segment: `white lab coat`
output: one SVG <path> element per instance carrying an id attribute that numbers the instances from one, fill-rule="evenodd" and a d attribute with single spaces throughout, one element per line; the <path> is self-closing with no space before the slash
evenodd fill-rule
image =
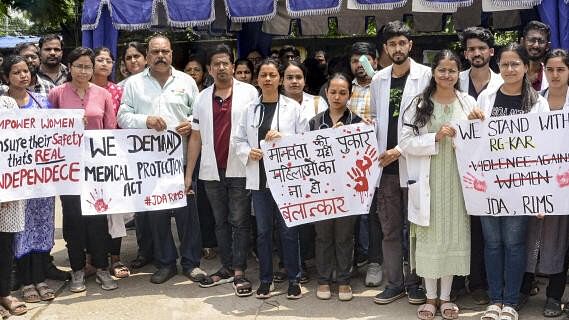
<path id="1" fill-rule="evenodd" d="M 212 85 L 200 92 L 194 105 L 193 114 L 193 130 L 198 130 L 193 134 L 200 134 L 202 143 L 199 179 L 209 181 L 219 181 L 219 176 L 214 145 L 213 113 L 212 106 L 212 101 L 214 85 Z M 233 79 L 231 114 L 231 136 L 234 136 L 237 132 L 240 120 L 250 104 L 258 102 L 258 92 L 252 85 Z M 226 177 L 245 177 L 245 165 L 237 158 L 235 147 L 230 143 L 227 162 Z"/>
<path id="2" fill-rule="evenodd" d="M 251 103 L 240 121 L 237 133 L 231 139 L 231 143 L 235 148 L 237 156 L 246 167 L 246 188 L 250 190 L 259 190 L 259 161 L 254 161 L 249 158 L 251 148 L 259 148 L 258 137 L 258 127 L 262 106 L 257 107 L 259 103 Z M 300 105 L 295 101 L 283 95 L 279 95 L 279 100 L 271 124 L 271 129 L 279 131 L 283 135 L 290 135 L 297 134 L 308 131 L 308 121 L 302 113 Z"/>
<path id="3" fill-rule="evenodd" d="M 319 96 L 314 96 L 307 93 L 303 91 L 303 99 L 301 105 L 302 110 L 304 115 L 308 120 L 312 119 L 315 115 L 328 109 L 328 105 L 325 100 L 325 99 Z M 315 103 L 315 98 L 319 100 Z"/>
<path id="4" fill-rule="evenodd" d="M 417 107 L 415 102 L 411 105 L 402 116 L 404 124 L 401 131 L 401 136 L 399 146 L 404 152 L 406 159 L 406 164 L 409 180 L 405 182 L 408 187 L 408 220 L 413 223 L 422 226 L 429 226 L 430 218 L 430 187 L 429 183 L 430 175 L 430 164 L 431 156 L 438 154 L 438 144 L 435 140 L 436 133 L 429 133 L 427 125 L 417 129 L 420 133 L 416 134 L 413 125 L 417 108 L 421 108 L 421 103 Z M 466 93 L 457 91 L 456 93 L 460 103 L 467 116 L 477 105 L 477 101 Z"/>
<path id="5" fill-rule="evenodd" d="M 564 105 L 562 109 L 565 110 L 569 110 L 569 91 L 566 95 L 566 99 Z M 546 89 L 539 93 L 547 100 L 548 99 L 549 89 L 550 88 Z"/>
<path id="6" fill-rule="evenodd" d="M 371 107 L 376 113 L 376 132 L 378 140 L 378 146 L 380 154 L 386 151 L 387 147 L 387 138 L 389 119 L 389 106 L 392 66 L 391 65 L 377 72 L 372 79 L 371 85 Z M 415 96 L 419 95 L 429 84 L 431 77 L 431 69 L 410 59 L 410 71 L 402 95 L 400 110 L 400 115 L 403 114 Z M 407 187 L 407 176 L 404 151 L 398 146 L 394 147 L 402 154 L 399 160 L 399 171 L 400 183 L 402 187 Z M 398 120 L 398 137 L 401 137 L 402 118 L 400 116 Z M 378 183 L 381 179 L 382 169 L 380 166 L 380 173 Z"/>
<path id="7" fill-rule="evenodd" d="M 470 67 L 469 69 L 464 71 L 460 72 L 459 77 L 459 86 L 461 91 L 464 92 L 468 93 L 469 89 L 469 77 L 471 69 Z M 490 80 L 487 86 L 487 88 L 492 88 L 500 85 L 504 82 L 500 74 L 493 72 L 490 68 L 491 77 L 490 75 Z"/>

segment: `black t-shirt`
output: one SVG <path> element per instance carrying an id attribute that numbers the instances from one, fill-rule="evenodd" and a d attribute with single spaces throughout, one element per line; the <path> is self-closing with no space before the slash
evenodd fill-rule
<path id="1" fill-rule="evenodd" d="M 479 94 L 479 92 L 476 92 L 476 90 L 471 77 L 469 75 L 469 81 L 468 94 L 476 99 L 478 98 Z M 485 86 L 481 89 L 480 93 L 481 92 L 486 89 L 489 83 L 489 82 L 485 84 Z"/>
<path id="2" fill-rule="evenodd" d="M 389 107 L 389 117 L 387 135 L 387 150 L 394 148 L 398 142 L 398 132 L 397 128 L 398 124 L 398 119 L 400 115 L 401 100 L 403 92 L 408 75 L 408 73 L 398 78 L 391 77 Z M 398 174 L 399 170 L 398 161 L 395 161 L 384 168 L 382 173 L 391 174 Z"/>
<path id="3" fill-rule="evenodd" d="M 492 117 L 506 116 L 511 115 L 523 114 L 525 113 L 522 108 L 522 95 L 516 95 L 512 96 L 503 94 L 500 89 L 498 90 L 494 104 L 491 113 Z"/>
<path id="4" fill-rule="evenodd" d="M 271 124 L 277 108 L 277 103 L 275 102 L 273 103 L 263 103 L 259 108 L 262 115 L 262 121 L 258 129 L 258 141 L 264 140 L 266 135 L 271 129 Z M 266 187 L 266 177 L 264 163 L 262 159 L 259 162 L 259 190 L 264 190 Z"/>

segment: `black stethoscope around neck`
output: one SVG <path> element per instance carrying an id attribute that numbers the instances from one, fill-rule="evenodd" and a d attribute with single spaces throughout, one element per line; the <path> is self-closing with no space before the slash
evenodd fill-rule
<path id="1" fill-rule="evenodd" d="M 251 128 L 259 129 L 261 126 L 264 120 L 265 113 L 266 107 L 264 103 L 262 102 L 263 96 L 262 98 L 262 94 L 259 98 L 260 102 L 254 107 L 253 118 L 253 124 L 251 124 Z M 277 98 L 276 113 L 277 111 L 277 131 L 280 131 L 280 95 L 278 95 Z M 258 110 L 259 112 L 259 120 L 257 124 L 256 125 L 254 120 L 257 113 Z"/>
<path id="2" fill-rule="evenodd" d="M 328 112 L 327 112 L 324 113 L 321 119 L 320 124 L 318 128 L 318 130 L 331 128 L 330 127 L 325 121 L 325 118 L 327 114 L 328 116 L 331 124 L 333 122 L 328 110 Z M 349 112 L 349 121 L 348 121 L 343 125 L 348 125 L 352 124 L 353 120 L 353 113 L 348 107 L 347 109 Z"/>

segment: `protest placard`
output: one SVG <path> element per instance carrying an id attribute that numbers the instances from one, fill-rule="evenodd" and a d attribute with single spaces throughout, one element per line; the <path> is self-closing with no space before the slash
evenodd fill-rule
<path id="1" fill-rule="evenodd" d="M 502 117 L 490 117 L 482 121 L 461 121 L 456 124 L 457 133 L 455 141 L 457 160 L 467 212 L 472 215 L 494 216 L 535 215 L 539 214 L 552 215 L 569 215 L 569 149 L 567 143 L 569 139 L 569 114 L 566 110 L 552 113 L 530 114 Z"/>
<path id="2" fill-rule="evenodd" d="M 85 163 L 85 181 L 82 186 L 81 194 L 82 210 L 83 215 L 109 214 L 160 210 L 186 206 L 186 197 L 184 188 L 183 138 L 173 130 L 158 131 L 147 129 L 125 129 L 123 130 L 101 130 L 85 131 L 84 159 Z"/>
<path id="3" fill-rule="evenodd" d="M 82 148 L 84 128 L 83 118 L 84 110 L 34 109 L 9 109 L 0 111 L 0 198 L 1 202 L 59 195 L 68 195 L 79 194 L 80 184 L 83 178 Z"/>
<path id="4" fill-rule="evenodd" d="M 262 141 L 263 158 L 268 185 L 286 223 L 289 227 L 317 221 L 352 215 L 368 214 L 379 174 L 379 165 L 376 136 L 373 127 L 365 124 L 356 124 L 341 127 L 308 132 L 299 135 L 285 136 L 269 143 Z"/>

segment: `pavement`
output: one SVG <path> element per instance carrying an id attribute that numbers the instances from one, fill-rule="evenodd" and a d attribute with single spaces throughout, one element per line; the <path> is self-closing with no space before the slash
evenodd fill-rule
<path id="1" fill-rule="evenodd" d="M 416 319 L 416 306 L 411 305 L 403 298 L 388 305 L 381 306 L 373 303 L 373 298 L 384 287 L 370 288 L 363 286 L 364 273 L 365 269 L 355 272 L 352 282 L 354 298 L 351 302 L 341 302 L 337 300 L 337 294 L 333 294 L 332 299 L 327 301 L 318 300 L 315 295 L 316 282 L 312 273 L 312 280 L 302 287 L 304 297 L 299 300 L 286 300 L 287 283 L 277 285 L 275 293 L 270 299 L 260 300 L 253 297 L 239 298 L 234 295 L 231 283 L 207 289 L 201 288 L 180 273 L 165 283 L 158 285 L 149 282 L 150 276 L 155 269 L 149 265 L 135 272 L 128 278 L 119 280 L 119 289 L 112 291 L 103 291 L 93 277 L 87 279 L 87 291 L 82 293 L 70 293 L 67 283 L 54 281 L 48 282 L 56 291 L 56 300 L 28 305 L 29 312 L 25 316 L 9 318 L 16 320 L 32 319 L 53 320 L 84 320 L 121 319 L 136 320 L 173 319 L 323 319 L 392 319 L 411 320 Z M 540 283 L 540 294 L 531 298 L 520 314 L 520 319 L 543 319 L 542 308 L 545 301 L 544 292 L 547 279 L 538 278 Z M 56 218 L 56 239 L 53 254 L 57 265 L 69 271 L 69 262 L 61 231 L 61 216 L 58 208 Z M 469 297 L 461 297 L 457 302 L 461 310 L 459 319 L 479 319 L 486 306 L 476 306 Z M 136 240 L 134 231 L 128 231 L 128 236 L 123 239 L 122 259 L 125 264 L 136 257 Z M 249 262 L 249 268 L 246 272 L 255 290 L 258 285 L 258 265 L 252 257 Z M 214 273 L 219 266 L 218 258 L 211 260 L 202 260 L 202 268 L 209 273 Z M 435 319 L 442 319 L 439 314 Z M 15 291 L 16 297 L 21 294 Z M 565 319 L 565 316 L 554 319 Z"/>

